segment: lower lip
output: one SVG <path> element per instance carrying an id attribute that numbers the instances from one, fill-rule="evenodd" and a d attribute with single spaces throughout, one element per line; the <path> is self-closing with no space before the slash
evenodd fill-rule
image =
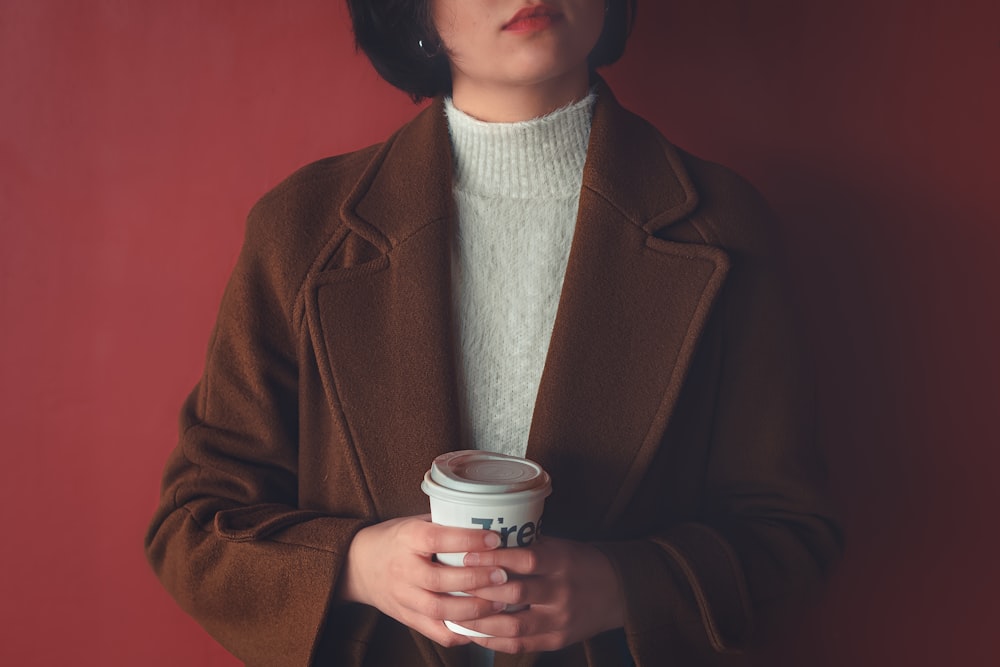
<path id="1" fill-rule="evenodd" d="M 507 25 L 503 30 L 507 32 L 518 33 L 538 32 L 549 29 L 561 18 L 557 15 L 537 15 L 517 20 Z"/>

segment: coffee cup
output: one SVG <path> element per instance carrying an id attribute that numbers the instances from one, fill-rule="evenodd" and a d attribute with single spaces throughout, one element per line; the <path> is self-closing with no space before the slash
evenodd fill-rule
<path id="1" fill-rule="evenodd" d="M 548 474 L 536 463 L 527 459 L 479 450 L 462 450 L 441 455 L 434 460 L 421 485 L 430 500 L 432 521 L 440 525 L 491 530 L 500 536 L 500 548 L 528 547 L 539 536 L 545 499 L 551 492 L 551 482 Z M 438 562 L 452 566 L 462 566 L 465 553 L 436 553 Z M 448 621 L 444 624 L 454 632 L 469 636 L 487 636 Z"/>

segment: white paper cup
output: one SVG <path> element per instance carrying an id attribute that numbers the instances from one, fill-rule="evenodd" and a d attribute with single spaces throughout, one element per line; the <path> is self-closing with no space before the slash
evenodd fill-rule
<path id="1" fill-rule="evenodd" d="M 477 450 L 463 450 L 436 457 L 420 488 L 429 496 L 433 522 L 441 525 L 492 530 L 500 535 L 502 548 L 528 547 L 539 536 L 545 499 L 551 492 L 550 476 L 536 463 L 526 459 Z M 437 553 L 437 561 L 452 566 L 462 566 L 465 553 L 461 553 Z M 470 636 L 488 637 L 446 620 L 445 625 L 454 632 Z"/>

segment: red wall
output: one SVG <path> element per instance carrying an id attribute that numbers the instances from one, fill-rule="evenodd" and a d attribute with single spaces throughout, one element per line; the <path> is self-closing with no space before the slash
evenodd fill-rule
<path id="1" fill-rule="evenodd" d="M 258 195 L 308 160 L 375 142 L 415 112 L 406 99 L 380 82 L 353 50 L 341 3 L 329 0 L 160 2 L 0 0 L 0 445 L 0 522 L 6 527 L 0 543 L 0 665 L 227 665 L 236 664 L 176 608 L 145 565 L 140 546 L 183 397 L 196 379 L 221 290 L 240 243 L 243 216 Z M 637 32 L 624 61 L 606 74 L 621 98 L 686 148 L 741 170 L 765 192 L 784 220 L 799 291 L 819 355 L 827 448 L 848 531 L 849 549 L 825 603 L 775 652 L 785 665 L 992 664 L 1000 588 L 994 508 L 1000 503 L 998 413 L 1000 242 L 1000 5 L 990 0 L 840 0 L 644 0 Z"/>

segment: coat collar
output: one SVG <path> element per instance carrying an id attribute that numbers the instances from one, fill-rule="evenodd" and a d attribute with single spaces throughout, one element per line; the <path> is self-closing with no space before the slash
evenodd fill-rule
<path id="1" fill-rule="evenodd" d="M 450 217 L 452 213 L 452 155 L 443 99 L 437 98 L 412 121 L 395 133 L 384 145 L 341 208 L 342 218 L 385 253 L 426 223 Z M 698 194 L 677 151 L 647 122 L 623 108 L 603 80 L 598 78 L 596 83 L 597 99 L 595 103 L 588 156 L 583 175 L 583 187 L 606 200 L 620 213 L 623 221 L 639 226 L 650 234 L 688 216 L 698 206 Z M 418 196 L 401 202 L 403 193 Z M 406 215 L 400 215 L 399 205 L 405 206 Z"/>
<path id="2" fill-rule="evenodd" d="M 699 198 L 677 150 L 646 122 L 622 108 L 604 83 L 599 83 L 575 233 L 549 350 L 534 411 L 527 452 L 553 475 L 555 492 L 545 508 L 548 532 L 580 536 L 612 523 L 625 506 L 658 446 L 676 402 L 698 338 L 728 267 L 725 253 L 712 246 L 666 242 L 653 234 L 693 213 Z M 418 483 L 434 455 L 460 447 L 450 290 L 450 240 L 453 215 L 450 142 L 442 101 L 438 99 L 384 144 L 342 207 L 341 214 L 350 229 L 376 247 L 384 258 L 362 269 L 338 269 L 318 276 L 310 319 L 320 333 L 347 426 L 355 442 L 381 444 L 356 448 L 375 512 L 382 519 L 427 507 Z"/>
<path id="3" fill-rule="evenodd" d="M 587 161 L 583 177 L 583 188 L 601 197 L 621 213 L 622 221 L 640 227 L 650 234 L 685 218 L 698 207 L 698 194 L 677 150 L 654 128 L 641 118 L 622 108 L 608 86 L 599 78 Z"/>

